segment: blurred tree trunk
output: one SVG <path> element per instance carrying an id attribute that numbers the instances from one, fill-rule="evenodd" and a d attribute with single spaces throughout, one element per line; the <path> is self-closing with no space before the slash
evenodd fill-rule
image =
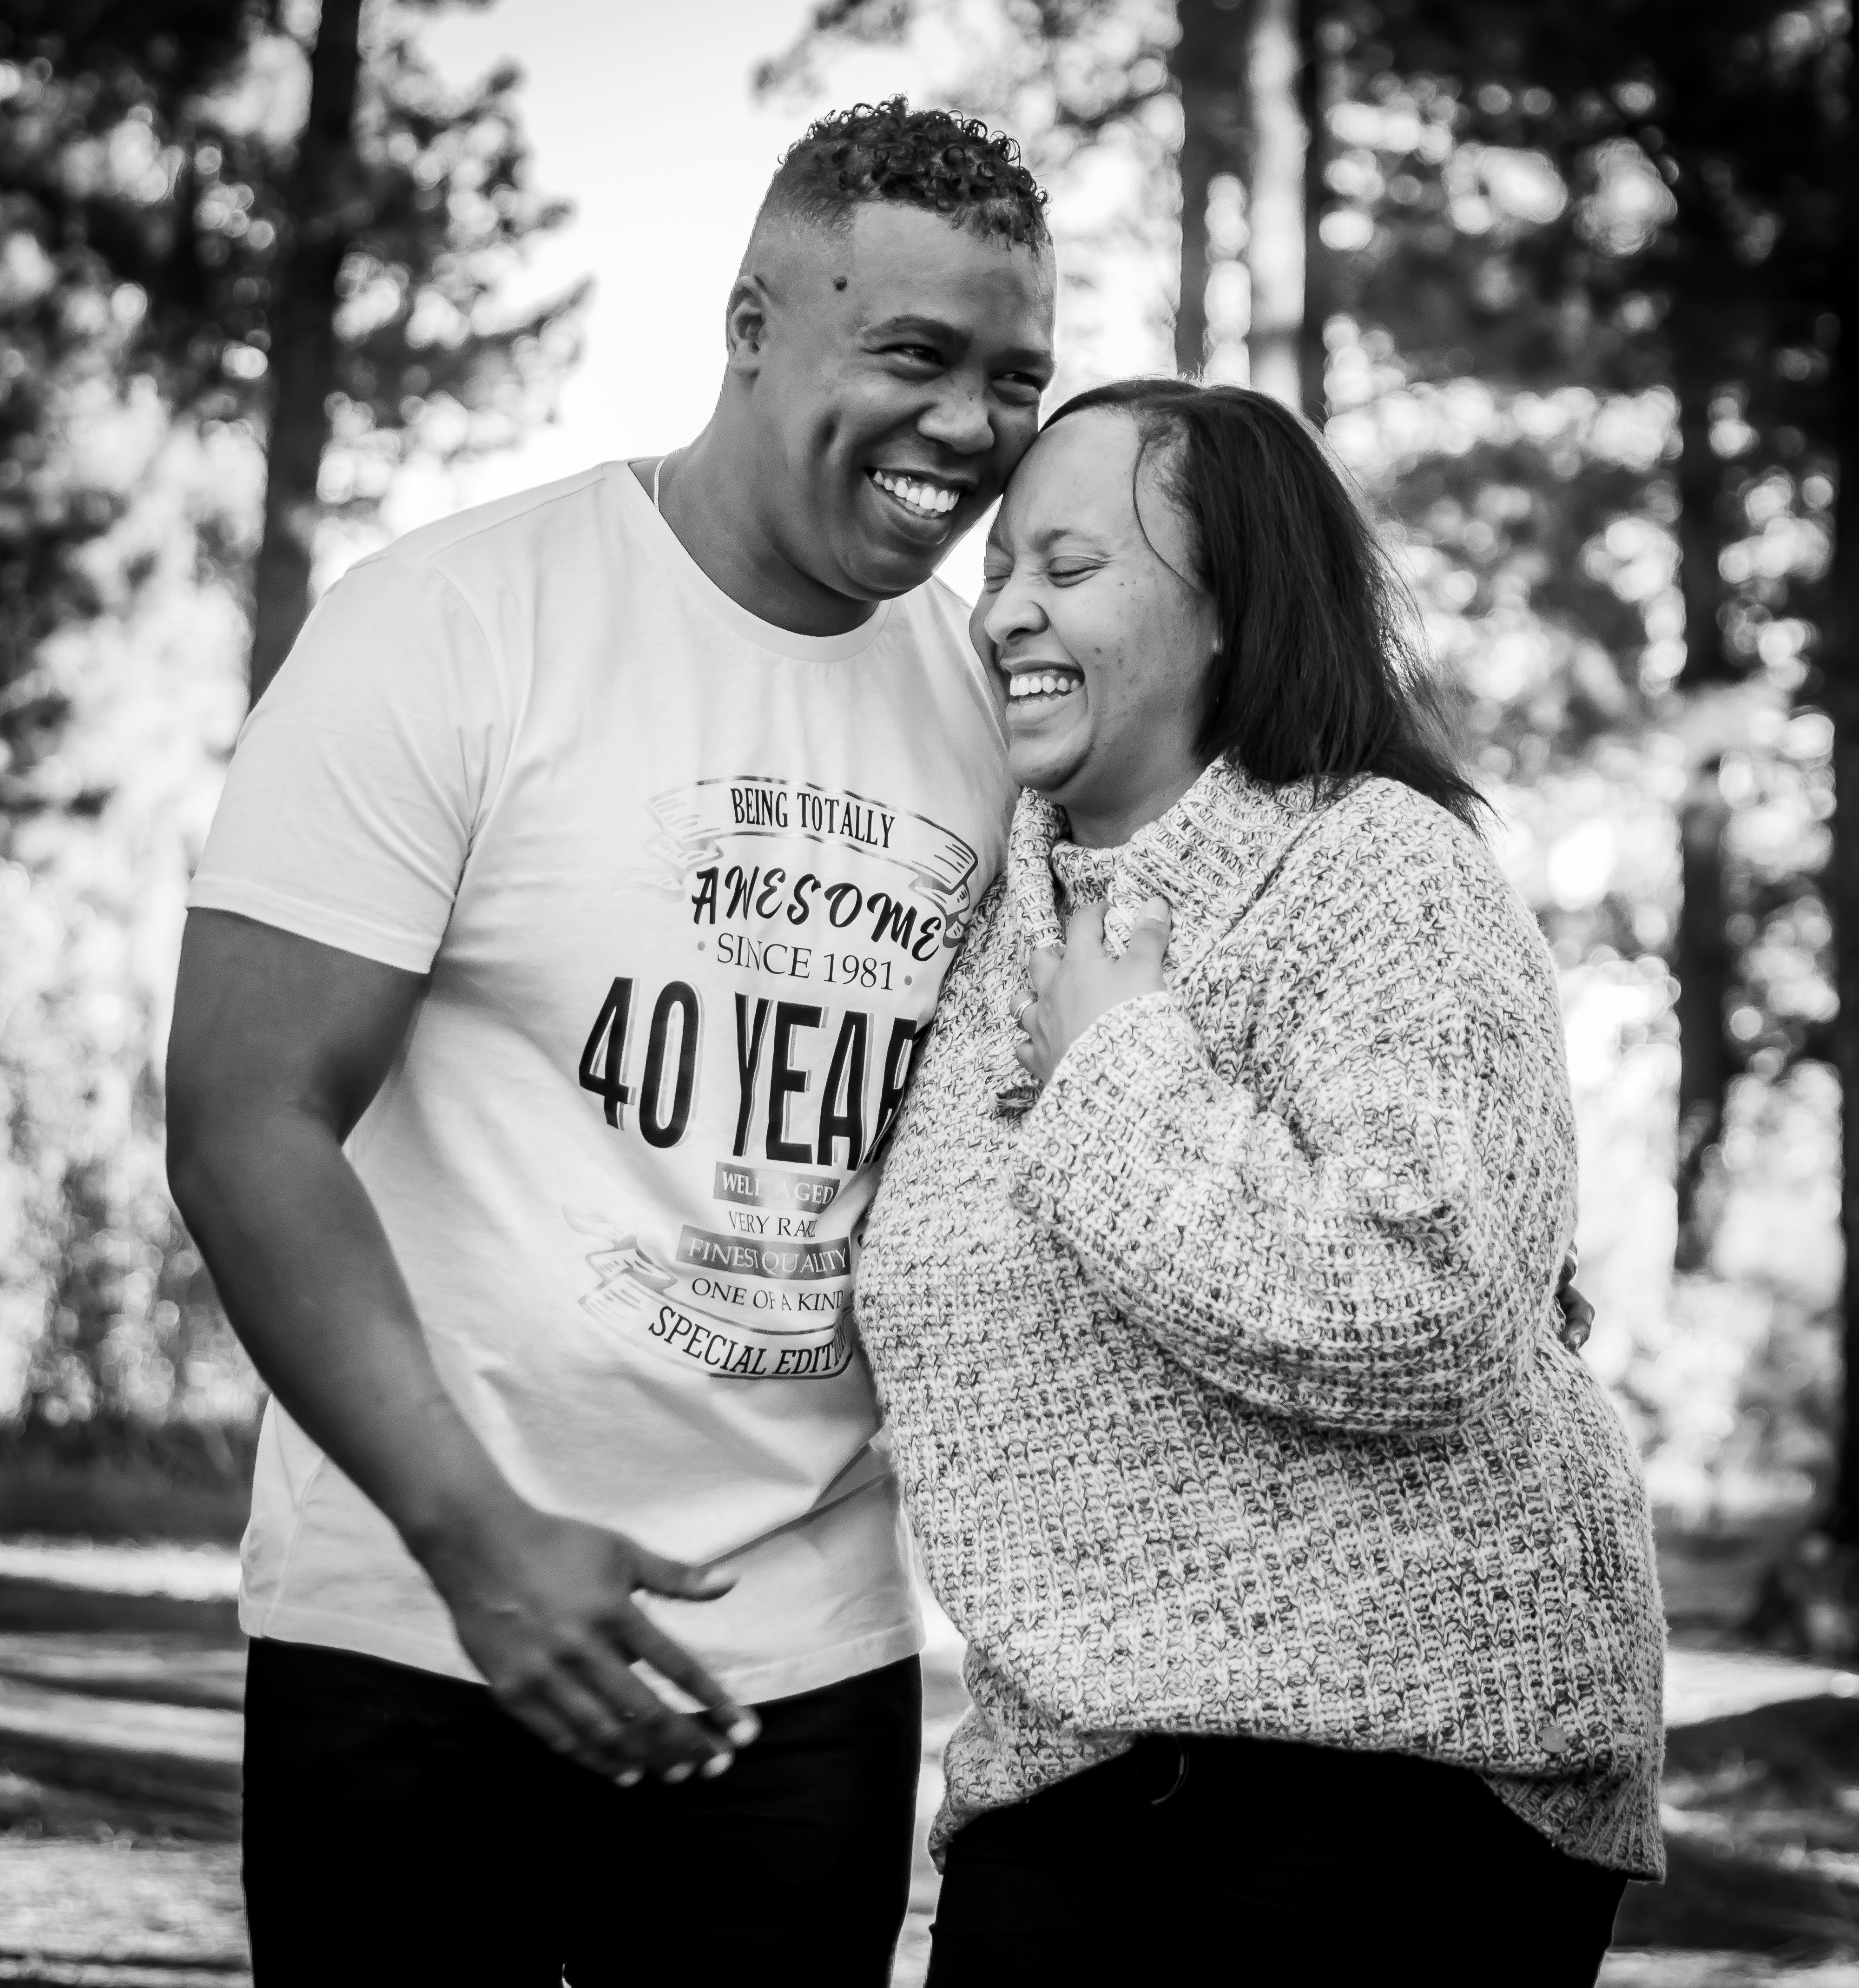
<path id="1" fill-rule="evenodd" d="M 1303 228 L 1304 242 L 1303 304 L 1300 318 L 1298 366 L 1303 412 L 1320 431 L 1327 419 L 1325 326 L 1330 313 L 1324 279 L 1327 262 L 1320 228 L 1324 208 L 1329 150 L 1327 113 L 1330 96 L 1328 69 L 1323 43 L 1321 0 L 1297 0 L 1295 24 L 1297 66 L 1296 99 L 1306 137 L 1303 173 Z"/>
<path id="2" fill-rule="evenodd" d="M 1170 58 L 1182 106 L 1183 135 L 1179 157 L 1181 203 L 1181 269 L 1175 337 L 1176 370 L 1185 377 L 1198 377 L 1208 358 L 1207 289 L 1211 269 L 1207 215 L 1210 189 L 1216 176 L 1230 173 L 1249 190 L 1252 149 L 1247 86 L 1248 54 L 1252 32 L 1255 0 L 1178 0 L 1180 36 Z"/>
<path id="3" fill-rule="evenodd" d="M 1700 1204 L 1707 1158 L 1721 1138 L 1730 1066 L 1726 1043 L 1726 1009 L 1735 956 L 1728 937 L 1722 844 L 1729 813 L 1719 783 L 1720 760 L 1713 755 L 1695 769 L 1680 810 L 1682 900 L 1674 949 L 1680 1044 L 1678 1115 L 1675 1174 L 1678 1219 L 1675 1263 L 1685 1271 L 1702 1268 L 1709 1253 L 1709 1212 Z M 1680 405 L 1681 452 L 1678 466 L 1680 575 L 1685 614 L 1685 662 L 1680 683 L 1685 691 L 1709 691 L 1730 680 L 1720 616 L 1722 469 L 1710 441 L 1710 402 L 1716 387 L 1712 359 L 1681 323 L 1674 331 L 1672 359 Z"/>
<path id="4" fill-rule="evenodd" d="M 1854 344 L 1859 339 L 1859 157 L 1849 86 L 1830 134 L 1828 184 L 1836 196 L 1840 239 L 1830 286 L 1840 328 L 1834 364 L 1834 444 L 1837 461 L 1837 497 L 1827 636 L 1822 651 L 1827 708 L 1834 725 L 1834 764 L 1837 806 L 1826 883 L 1834 924 L 1838 1009 L 1835 1026 L 1842 1100 L 1841 1231 L 1845 1256 L 1842 1297 L 1844 1423 L 1840 1435 L 1834 1503 L 1827 1528 L 1855 1567 L 1847 1601 L 1859 1614 L 1859 374 L 1856 374 Z"/>
<path id="5" fill-rule="evenodd" d="M 1255 0 L 1256 26 L 1250 42 L 1249 70 L 1254 140 L 1248 208 L 1250 231 L 1248 258 L 1252 279 L 1252 317 L 1249 343 L 1253 387 L 1296 408 L 1303 404 L 1299 376 L 1306 315 L 1306 165 L 1309 139 L 1300 103 L 1300 77 L 1305 67 L 1300 32 L 1306 9 L 1300 0 Z"/>
<path id="6" fill-rule="evenodd" d="M 333 322 L 340 272 L 353 231 L 349 187 L 353 161 L 353 129 L 360 66 L 360 0 L 324 0 L 311 64 L 311 88 L 307 118 L 288 186 L 287 208 L 292 234 L 273 282 L 270 372 L 272 390 L 263 531 L 254 583 L 254 630 L 249 670 L 251 698 L 255 702 L 281 665 L 307 613 L 320 463 L 330 428 L 328 402 L 338 383 L 337 352 Z"/>

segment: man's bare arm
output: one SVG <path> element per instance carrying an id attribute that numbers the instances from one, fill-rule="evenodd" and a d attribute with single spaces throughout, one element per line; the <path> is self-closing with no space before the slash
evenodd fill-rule
<path id="1" fill-rule="evenodd" d="M 506 1707 L 553 1746 L 617 1779 L 718 1771 L 755 1730 L 755 1719 L 644 1618 L 631 1598 L 635 1588 L 699 1600 L 726 1592 L 728 1583 L 663 1559 L 607 1530 L 539 1512 L 512 1489 L 443 1387 L 378 1215 L 341 1146 L 390 1070 L 411 1024 L 424 984 L 421 977 L 225 912 L 193 911 L 184 944 L 168 1063 L 169 1178 L 175 1199 L 213 1273 L 231 1320 L 261 1373 L 295 1419 L 392 1522 L 446 1600 L 465 1648 Z M 630 1668 L 641 1658 L 708 1708 L 702 1718 L 672 1712 Z"/>

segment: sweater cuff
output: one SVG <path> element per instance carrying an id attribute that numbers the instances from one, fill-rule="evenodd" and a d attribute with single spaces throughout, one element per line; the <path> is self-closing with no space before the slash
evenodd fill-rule
<path id="1" fill-rule="evenodd" d="M 1093 1181 L 1099 1182 L 1087 1203 L 1100 1206 L 1103 1192 L 1122 1188 L 1141 1141 L 1134 1136 L 1139 1124 L 1205 1086 L 1212 1070 L 1191 1022 L 1169 992 L 1154 992 L 1121 1002 L 1100 1017 L 1070 1046 L 1026 1121 L 1009 1155 L 1008 1196 L 1016 1209 L 1034 1219 L 1060 1226 L 1073 1190 Z"/>

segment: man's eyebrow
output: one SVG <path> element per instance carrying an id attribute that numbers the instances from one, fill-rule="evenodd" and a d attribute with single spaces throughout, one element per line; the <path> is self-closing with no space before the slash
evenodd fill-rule
<path id="1" fill-rule="evenodd" d="M 863 336 L 874 341 L 901 336 L 909 336 L 965 352 L 974 342 L 973 334 L 934 317 L 904 313 L 866 326 Z M 1037 347 L 1012 347 L 999 354 L 1001 363 L 1006 368 L 1032 370 L 1049 373 L 1054 362 L 1050 350 Z"/>
<path id="2" fill-rule="evenodd" d="M 965 347 L 972 340 L 970 335 L 943 321 L 923 316 L 904 313 L 873 323 L 865 327 L 865 336 L 877 338 L 910 334 L 926 337 L 940 343 Z"/>

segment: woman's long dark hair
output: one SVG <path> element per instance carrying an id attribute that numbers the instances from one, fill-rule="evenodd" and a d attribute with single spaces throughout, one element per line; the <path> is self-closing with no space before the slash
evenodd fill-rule
<path id="1" fill-rule="evenodd" d="M 1415 639 L 1408 599 L 1363 512 L 1313 434 L 1293 412 L 1267 396 L 1240 387 L 1141 377 L 1094 387 L 1067 401 L 1045 425 L 1095 407 L 1120 410 L 1137 422 L 1144 455 L 1161 450 L 1164 488 L 1191 526 L 1198 570 L 1189 576 L 1214 597 L 1219 633 L 1199 742 L 1202 750 L 1269 786 L 1311 778 L 1333 786 L 1360 774 L 1378 775 L 1405 783 L 1475 828 L 1486 805 L 1447 749 L 1438 702 Z"/>

